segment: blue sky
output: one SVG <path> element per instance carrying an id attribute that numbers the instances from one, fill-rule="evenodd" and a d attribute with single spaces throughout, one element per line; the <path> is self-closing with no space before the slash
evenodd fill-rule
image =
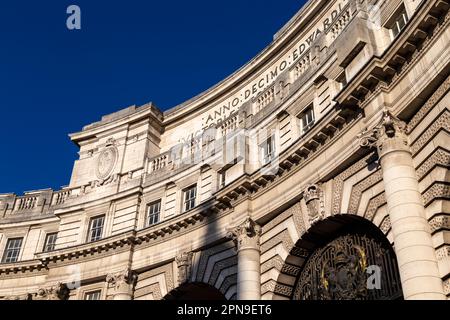
<path id="1" fill-rule="evenodd" d="M 85 125 L 98 120 L 104 115 L 132 105 L 140 105 L 153 101 L 161 110 L 166 110 L 200 93 L 225 78 L 252 58 L 271 42 L 273 35 L 305 4 L 304 0 L 233 0 L 151 1 L 139 0 L 117 1 L 79 0 L 67 1 L 59 0 L 21 1 L 0 1 L 0 106 L 1 110 L 0 139 L 0 193 L 13 192 L 20 194 L 26 191 L 44 188 L 58 188 L 69 183 L 73 164 L 79 149 L 68 139 L 68 134 L 79 131 Z M 82 13 L 82 30 L 70 32 L 66 27 L 66 8 L 72 4 L 79 5 Z"/>

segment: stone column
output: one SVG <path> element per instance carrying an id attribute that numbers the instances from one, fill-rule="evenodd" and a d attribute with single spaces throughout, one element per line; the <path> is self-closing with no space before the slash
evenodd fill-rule
<path id="1" fill-rule="evenodd" d="M 237 300 L 261 300 L 261 282 L 260 253 L 260 243 L 261 227 L 248 217 L 243 223 L 229 231 L 229 238 L 232 238 L 237 248 L 238 256 L 238 268 L 237 291 Z"/>
<path id="2" fill-rule="evenodd" d="M 128 268 L 123 271 L 108 275 L 106 279 L 109 285 L 111 292 L 110 294 L 113 296 L 113 300 L 132 300 L 133 294 L 133 290 L 137 279 L 137 275 Z"/>
<path id="3" fill-rule="evenodd" d="M 406 124 L 401 121 L 385 109 L 380 123 L 370 131 L 366 131 L 359 136 L 363 147 L 377 147 L 381 165 L 387 203 L 387 207 L 391 222 L 395 249 L 398 262 L 404 297 L 406 299 L 445 299 L 442 282 L 439 272 L 435 251 L 432 240 L 430 226 L 427 220 L 422 196 L 419 190 L 419 185 L 406 133 Z"/>

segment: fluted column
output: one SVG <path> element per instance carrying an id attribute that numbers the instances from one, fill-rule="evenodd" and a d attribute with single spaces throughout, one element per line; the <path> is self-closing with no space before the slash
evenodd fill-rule
<path id="1" fill-rule="evenodd" d="M 134 286 L 136 282 L 137 278 L 136 274 L 129 269 L 124 270 L 113 274 L 109 274 L 106 279 L 109 285 L 111 292 L 110 294 L 113 296 L 113 300 L 132 300 Z"/>
<path id="2" fill-rule="evenodd" d="M 238 254 L 238 268 L 237 291 L 237 300 L 261 300 L 261 287 L 260 248 L 260 243 L 261 227 L 248 217 L 242 224 L 230 230 L 229 237 L 232 238 L 236 246 Z"/>
<path id="3" fill-rule="evenodd" d="M 426 216 L 423 200 L 419 189 L 419 185 L 405 129 L 406 125 L 386 109 L 383 114 L 381 122 L 371 131 L 367 131 L 360 135 L 362 147 L 376 147 L 379 155 L 383 176 L 388 213 L 390 217 L 394 239 L 394 243 L 404 295 L 405 299 L 445 299 L 442 282 L 439 274 L 437 261 L 431 235 L 431 229 Z"/>

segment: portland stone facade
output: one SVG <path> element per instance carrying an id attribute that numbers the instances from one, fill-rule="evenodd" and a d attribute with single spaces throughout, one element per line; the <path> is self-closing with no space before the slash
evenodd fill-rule
<path id="1" fill-rule="evenodd" d="M 247 65 L 205 93 L 163 113 L 153 104 L 130 107 L 106 116 L 69 137 L 80 148 L 69 185 L 57 191 L 48 189 L 26 192 L 22 195 L 0 194 L 0 300 L 54 300 L 267 299 L 319 300 L 342 299 L 448 299 L 450 292 L 450 4 L 449 0 L 311 0 L 275 35 L 272 44 Z"/>

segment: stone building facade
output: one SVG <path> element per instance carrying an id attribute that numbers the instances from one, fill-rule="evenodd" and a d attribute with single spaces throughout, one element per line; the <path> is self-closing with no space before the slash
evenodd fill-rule
<path id="1" fill-rule="evenodd" d="M 112 114 L 70 136 L 80 150 L 69 185 L 58 191 L 46 190 L 0 195 L 0 299 L 118 299 L 152 300 L 167 299 L 447 299 L 450 295 L 450 1 L 444 0 L 311 0 L 275 35 L 272 43 L 248 64 L 210 90 L 173 109 L 161 113 L 154 104 L 128 108 Z"/>

